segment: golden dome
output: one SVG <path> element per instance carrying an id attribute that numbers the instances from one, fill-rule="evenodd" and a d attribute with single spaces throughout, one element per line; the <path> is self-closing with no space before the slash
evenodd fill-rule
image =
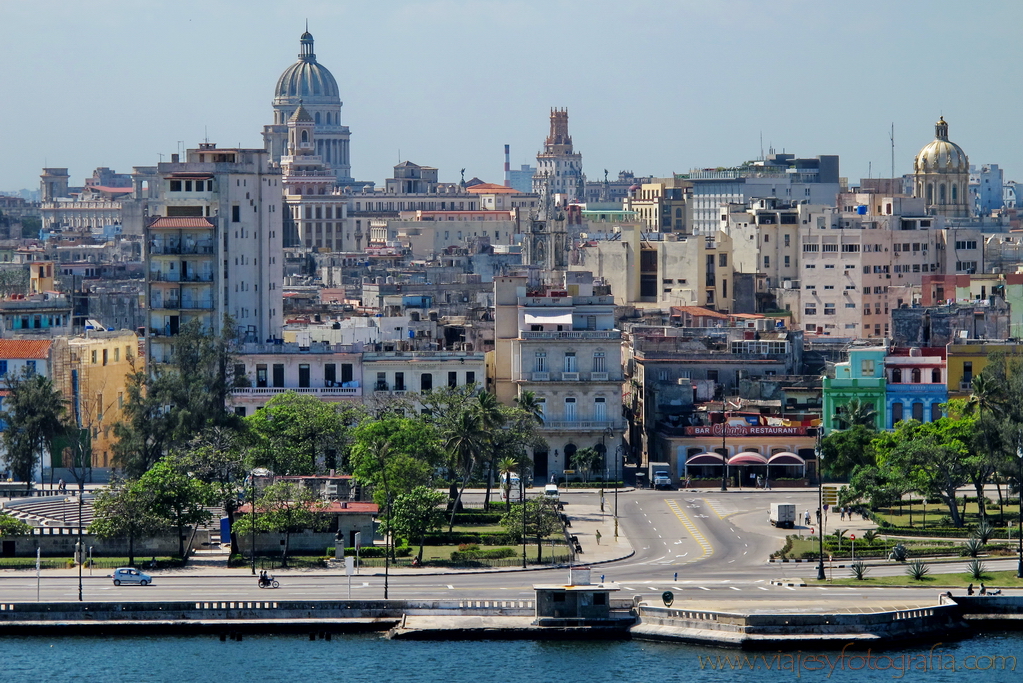
<path id="1" fill-rule="evenodd" d="M 935 125 L 935 139 L 921 149 L 915 158 L 913 170 L 917 173 L 969 173 L 969 166 L 968 157 L 961 147 L 948 139 L 948 125 L 942 116 Z"/>

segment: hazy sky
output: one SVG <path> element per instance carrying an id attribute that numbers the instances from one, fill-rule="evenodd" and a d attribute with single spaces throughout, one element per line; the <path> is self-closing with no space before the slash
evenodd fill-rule
<path id="1" fill-rule="evenodd" d="M 547 132 L 550 107 L 569 107 L 571 132 L 590 180 L 625 168 L 639 174 L 666 175 L 699 167 L 736 164 L 759 155 L 761 142 L 799 155 L 840 154 L 842 175 L 852 179 L 891 174 L 889 127 L 895 123 L 895 173 L 910 173 L 914 153 L 933 138 L 933 124 L 942 113 L 973 164 L 999 163 L 1009 179 L 1023 180 L 1019 118 L 1021 107 L 1019 32 L 1023 22 L 1023 1 L 988 1 L 677 0 L 377 0 L 372 2 L 235 0 L 0 0 L 0 191 L 37 187 L 41 166 L 68 167 L 75 185 L 99 165 L 130 173 L 132 165 L 152 165 L 184 144 L 192 148 L 205 136 L 222 146 L 262 147 L 261 127 L 271 121 L 271 100 L 277 77 L 299 54 L 298 39 L 308 18 L 318 60 L 336 76 L 344 103 L 342 118 L 352 131 L 351 158 L 355 178 L 382 181 L 399 158 L 439 167 L 442 180 L 457 181 L 460 168 L 487 181 L 502 182 L 503 144 L 511 144 L 513 168 L 532 161 Z"/>

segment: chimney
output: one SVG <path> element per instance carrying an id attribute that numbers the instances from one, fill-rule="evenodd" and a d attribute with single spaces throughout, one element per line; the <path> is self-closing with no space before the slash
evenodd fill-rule
<path id="1" fill-rule="evenodd" d="M 504 146 L 505 157 L 504 168 L 504 187 L 511 187 L 510 170 L 510 145 L 506 144 Z"/>

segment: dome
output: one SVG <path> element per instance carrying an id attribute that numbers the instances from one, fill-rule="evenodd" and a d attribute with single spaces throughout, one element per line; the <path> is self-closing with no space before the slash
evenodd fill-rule
<path id="1" fill-rule="evenodd" d="M 968 157 L 961 147 L 948 139 L 948 125 L 942 117 L 935 125 L 935 139 L 921 149 L 914 161 L 914 170 L 918 173 L 969 173 L 969 166 Z"/>
<path id="2" fill-rule="evenodd" d="M 300 38 L 301 50 L 298 61 L 286 69 L 279 79 L 275 91 L 275 104 L 285 103 L 289 100 L 302 98 L 308 101 L 328 100 L 332 103 L 340 103 L 339 89 L 336 81 L 330 71 L 317 62 L 313 49 L 313 36 L 306 31 Z"/>

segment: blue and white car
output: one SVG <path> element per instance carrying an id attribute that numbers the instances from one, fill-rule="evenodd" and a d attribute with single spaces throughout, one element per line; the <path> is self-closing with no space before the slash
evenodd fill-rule
<path id="1" fill-rule="evenodd" d="M 115 586 L 119 586 L 123 584 L 134 584 L 146 586 L 152 583 L 152 577 L 134 568 L 128 567 L 124 568 L 119 568 L 115 570 L 111 577 Z"/>

